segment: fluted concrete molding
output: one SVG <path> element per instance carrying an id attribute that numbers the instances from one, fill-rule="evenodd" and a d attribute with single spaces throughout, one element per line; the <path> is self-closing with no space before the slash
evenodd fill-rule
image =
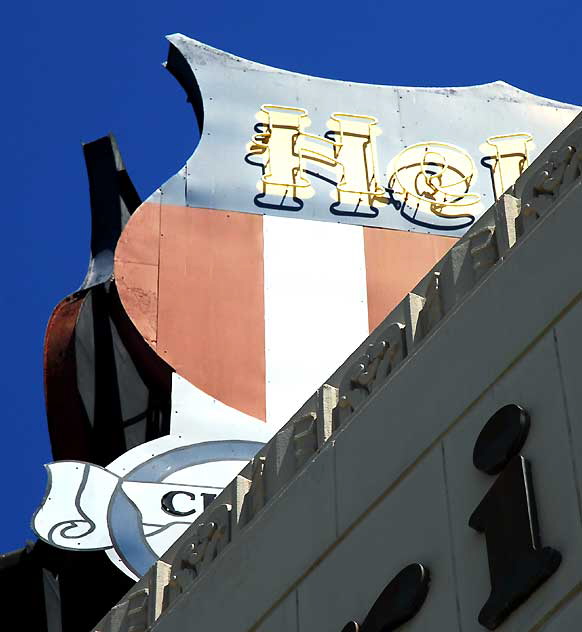
<path id="1" fill-rule="evenodd" d="M 407 346 L 404 326 L 399 323 L 393 323 L 377 331 L 373 339 L 369 338 L 363 354 L 352 364 L 348 366 L 340 382 L 338 393 L 337 405 L 332 414 L 334 430 L 338 428 L 365 401 L 375 388 L 382 384 L 393 369 L 403 360 L 406 355 Z"/>
<path id="2" fill-rule="evenodd" d="M 521 209 L 521 200 L 506 192 L 493 206 L 495 218 L 497 248 L 500 257 L 503 257 L 506 253 L 515 243 L 517 238 L 516 231 L 516 221 Z"/>
<path id="3" fill-rule="evenodd" d="M 222 504 L 205 513 L 206 521 L 202 523 L 198 523 L 194 532 L 182 546 L 175 557 L 171 566 L 163 562 L 157 564 L 163 564 L 161 582 L 156 585 L 157 590 L 155 596 L 152 590 L 150 581 L 150 593 L 152 597 L 150 607 L 153 611 L 151 620 L 155 622 L 162 610 L 166 608 L 188 589 L 192 583 L 200 574 L 219 554 L 228 544 L 231 539 L 231 515 L 232 505 Z"/>
<path id="4" fill-rule="evenodd" d="M 423 308 L 425 300 L 424 297 L 416 293 L 410 293 L 403 299 L 402 306 L 404 314 L 404 324 L 407 350 L 408 348 L 409 352 L 420 339 L 417 335 L 417 331 L 419 316 Z"/>
<path id="5" fill-rule="evenodd" d="M 440 289 L 440 272 L 435 271 L 430 275 L 427 288 L 423 307 L 418 316 L 417 327 L 415 341 L 419 342 L 436 326 L 443 316 L 443 309 L 441 304 Z"/>
<path id="6" fill-rule="evenodd" d="M 171 572 L 171 566 L 163 561 L 159 559 L 154 566 L 150 570 L 147 575 L 149 587 L 148 614 L 149 621 L 153 623 L 159 618 L 164 608 L 164 599 L 165 589 L 170 580 Z"/>
<path id="7" fill-rule="evenodd" d="M 475 276 L 470 249 L 471 243 L 468 239 L 453 246 L 445 258 L 440 273 L 440 291 L 441 305 L 444 313 L 448 313 L 474 285 L 475 281 Z"/>
<path id="8" fill-rule="evenodd" d="M 579 181 L 582 174 L 582 122 L 579 115 L 573 122 L 538 158 L 516 183 L 515 188 L 521 201 L 521 211 L 516 219 L 517 239 L 523 237 L 550 208 Z"/>
<path id="9" fill-rule="evenodd" d="M 499 258 L 499 254 L 496 241 L 496 226 L 493 224 L 484 226 L 469 237 L 471 257 L 474 271 L 474 276 L 475 282 L 479 281 L 495 264 Z"/>
<path id="10" fill-rule="evenodd" d="M 339 389 L 329 384 L 324 384 L 317 392 L 317 404 L 316 419 L 317 443 L 318 449 L 321 449 L 333 432 L 333 410 L 337 405 L 339 397 Z"/>
<path id="11" fill-rule="evenodd" d="M 267 489 L 265 468 L 267 457 L 260 454 L 251 460 L 249 465 L 251 469 L 250 485 L 244 498 L 240 516 L 238 521 L 239 527 L 243 527 L 250 522 L 265 505 L 267 498 Z M 273 444 L 271 441 L 267 447 L 269 449 L 273 448 Z"/>

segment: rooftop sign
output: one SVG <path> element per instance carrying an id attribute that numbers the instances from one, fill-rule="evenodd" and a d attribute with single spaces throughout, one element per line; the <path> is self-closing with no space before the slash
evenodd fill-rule
<path id="1" fill-rule="evenodd" d="M 239 59 L 179 35 L 172 36 L 168 68 L 179 78 L 194 106 L 201 128 L 200 144 L 183 169 L 148 198 L 130 217 L 116 246 L 114 282 L 125 311 L 147 343 L 175 373 L 171 397 L 172 417 L 170 435 L 132 448 L 105 468 L 73 459 L 50 465 L 46 498 L 33 520 L 39 537 L 61 548 L 105 550 L 114 563 L 131 577 L 140 577 L 257 451 L 337 369 L 400 300 L 452 245 L 453 237 L 460 236 L 523 171 L 531 158 L 570 122 L 579 108 L 535 97 L 501 82 L 466 88 L 404 88 L 345 83 L 286 72 Z M 386 373 L 399 346 L 381 342 L 362 365 L 365 375 L 343 375 L 338 415 L 352 414 L 375 371 Z M 298 443 L 313 439 L 314 419 L 307 414 L 308 429 L 297 434 Z M 427 308 L 419 322 L 428 332 L 430 315 Z M 404 336 L 401 324 L 389 335 Z"/>
<path id="2" fill-rule="evenodd" d="M 168 39 L 188 64 L 179 67 L 180 77 L 198 111 L 202 129 L 199 146 L 186 167 L 186 173 L 175 176 L 164 189 L 167 203 L 172 203 L 173 187 L 183 202 L 185 177 L 185 197 L 187 206 L 263 214 L 460 236 L 514 180 L 528 164 L 575 116 L 579 108 L 529 94 L 502 82 L 459 88 L 413 88 L 372 85 L 322 79 L 276 69 L 235 57 L 178 34 Z M 169 68 L 175 70 L 171 52 Z"/>

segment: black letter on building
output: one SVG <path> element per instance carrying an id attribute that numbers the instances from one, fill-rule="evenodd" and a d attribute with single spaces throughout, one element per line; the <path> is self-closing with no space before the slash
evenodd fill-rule
<path id="1" fill-rule="evenodd" d="M 427 568 L 418 563 L 413 563 L 401 570 L 391 581 L 382 592 L 374 604 L 360 627 L 356 622 L 352 621 L 345 625 L 341 632 L 391 632 L 415 616 L 422 606 L 428 593 L 430 578 L 430 574 Z"/>
<path id="2" fill-rule="evenodd" d="M 481 624 L 491 630 L 496 628 L 545 581 L 556 571 L 561 561 L 561 553 L 549 547 L 541 547 L 530 464 L 526 459 L 518 454 L 526 439 L 529 429 L 529 418 L 525 410 L 516 405 L 508 405 L 497 411 L 486 424 L 476 442 L 473 455 L 474 466 L 491 475 L 503 471 L 469 519 L 469 526 L 485 535 L 488 555 L 491 585 L 490 596 L 481 610 L 478 619 Z"/>

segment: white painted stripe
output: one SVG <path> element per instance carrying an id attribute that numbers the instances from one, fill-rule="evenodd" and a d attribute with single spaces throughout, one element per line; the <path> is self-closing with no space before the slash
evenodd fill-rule
<path id="1" fill-rule="evenodd" d="M 346 358 L 368 336 L 368 322 L 363 231 L 361 227 L 264 216 L 263 227 L 264 245 L 265 313 L 266 393 L 267 423 L 281 427 L 320 385 L 339 367 Z"/>
<path id="2" fill-rule="evenodd" d="M 207 441 L 230 440 L 240 440 L 257 441 L 266 443 L 272 436 L 272 431 L 264 422 L 231 407 L 212 397 L 176 373 L 172 373 L 172 404 L 170 429 L 171 435 L 180 435 L 191 443 L 198 443 Z"/>

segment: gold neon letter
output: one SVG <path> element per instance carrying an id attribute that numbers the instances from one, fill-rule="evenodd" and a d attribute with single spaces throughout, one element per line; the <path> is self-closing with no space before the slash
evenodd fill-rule
<path id="1" fill-rule="evenodd" d="M 410 205 L 415 204 L 417 208 L 447 218 L 474 218 L 473 214 L 466 212 L 455 212 L 459 207 L 469 207 L 480 202 L 480 195 L 469 191 L 472 181 L 476 174 L 475 165 L 470 155 L 460 147 L 447 143 L 435 141 L 427 141 L 409 146 L 395 157 L 389 170 L 391 174 L 390 183 L 395 192 L 405 197 L 405 203 Z"/>
<path id="2" fill-rule="evenodd" d="M 306 132 L 311 122 L 305 109 L 280 105 L 266 104 L 261 107 L 258 117 L 263 130 L 253 136 L 250 151 L 263 156 L 264 171 L 259 184 L 264 193 L 283 194 L 290 192 L 296 197 L 307 198 L 313 195 L 312 180 L 307 175 L 309 163 L 315 163 L 333 172 L 336 178 L 335 197 L 338 201 L 356 202 L 365 197 L 372 198 L 384 195 L 385 190 L 379 183 L 377 164 L 376 138 L 380 133 L 377 119 L 369 116 L 344 113 L 333 113 L 328 123 L 330 138 Z"/>
<path id="3" fill-rule="evenodd" d="M 487 138 L 486 144 L 494 148 L 495 153 L 490 164 L 495 198 L 498 199 L 508 188 L 512 186 L 527 167 L 529 163 L 528 143 L 534 140 L 530 133 L 520 132 L 519 133 L 495 135 Z"/>

